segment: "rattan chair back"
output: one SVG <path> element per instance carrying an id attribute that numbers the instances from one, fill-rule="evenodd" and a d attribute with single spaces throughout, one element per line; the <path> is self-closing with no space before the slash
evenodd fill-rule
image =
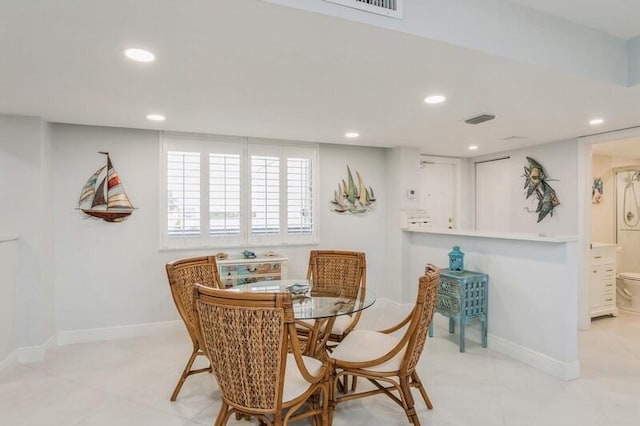
<path id="1" fill-rule="evenodd" d="M 414 406 L 414 399 L 411 393 L 411 388 L 417 388 L 429 409 L 434 408 L 416 369 L 417 364 L 424 348 L 429 326 L 432 320 L 435 307 L 440 273 L 437 267 L 427 264 L 424 276 L 419 278 L 417 298 L 414 308 L 401 322 L 389 328 L 376 332 L 363 330 L 354 332 L 343 341 L 333 353 L 332 362 L 334 366 L 332 407 L 341 402 L 384 393 L 403 408 L 410 423 L 419 426 L 420 422 Z M 369 345 L 375 346 L 376 342 L 384 346 L 386 352 L 381 354 L 373 350 L 376 355 L 362 361 L 362 355 L 353 356 L 354 352 L 360 353 L 372 349 Z M 356 377 L 366 378 L 375 385 L 377 389 L 356 392 Z M 340 381 L 349 376 L 353 376 L 352 393 L 341 395 L 337 392 L 338 388 L 346 389 L 346 380 Z M 390 341 L 380 337 L 401 332 L 404 334 L 387 350 L 386 345 Z M 395 359 L 399 356 L 403 357 L 396 364 Z M 369 336 L 363 340 L 362 335 Z"/>
<path id="2" fill-rule="evenodd" d="M 176 260 L 166 264 L 166 270 L 173 298 L 176 306 L 189 332 L 191 338 L 196 344 L 197 336 L 197 330 L 195 324 L 194 291 L 195 284 L 200 284 L 209 287 L 218 288 L 222 287 L 220 280 L 215 256 L 201 256 Z"/>
<path id="3" fill-rule="evenodd" d="M 332 294 L 337 294 L 343 297 L 355 298 L 358 294 L 359 289 L 366 286 L 366 260 L 365 253 L 361 252 L 326 250 L 312 250 L 310 253 L 307 278 L 312 284 L 313 290 L 319 292 L 326 292 Z"/>
<path id="4" fill-rule="evenodd" d="M 282 409 L 291 408 L 291 415 L 320 387 L 324 391 L 323 399 L 327 399 L 328 391 L 329 369 L 327 363 L 320 377 L 306 377 L 311 383 L 308 391 L 301 397 L 286 406 L 283 400 L 283 392 L 288 350 L 303 364 L 300 345 L 297 339 L 291 293 L 254 293 L 240 292 L 196 286 L 195 299 L 198 325 L 204 346 L 209 357 L 215 361 L 212 365 L 223 399 L 223 404 L 216 424 L 224 424 L 232 412 L 240 415 L 261 416 L 270 415 L 274 416 L 273 424 L 286 424 L 290 417 L 282 417 Z M 326 402 L 323 409 L 316 406 L 308 415 L 326 416 Z M 296 413 L 296 418 L 304 417 Z"/>
<path id="5" fill-rule="evenodd" d="M 409 336 L 406 353 L 402 365 L 401 374 L 409 374 L 414 371 L 424 347 L 426 340 L 429 326 L 433 318 L 436 302 L 439 279 L 439 269 L 431 265 L 427 265 L 424 276 L 419 277 L 418 292 L 412 318 L 407 333 Z"/>
<path id="6" fill-rule="evenodd" d="M 366 257 L 364 252 L 330 250 L 312 250 L 310 253 L 307 277 L 312 286 L 312 293 L 317 294 L 325 294 L 354 299 L 358 297 L 364 300 L 366 287 Z M 339 342 L 354 329 L 363 313 L 359 311 L 351 317 L 349 322 L 342 326 L 338 333 L 334 329 L 326 339 L 330 342 Z M 303 336 L 308 333 L 304 328 L 299 328 L 299 334 Z M 326 349 L 331 350 L 331 343 Z"/>
<path id="7" fill-rule="evenodd" d="M 211 372 L 211 367 L 192 370 L 193 364 L 197 356 L 204 355 L 199 339 L 199 335 L 196 323 L 196 314 L 194 306 L 194 288 L 197 283 L 209 287 L 217 288 L 221 287 L 215 256 L 202 256 L 175 260 L 165 265 L 172 296 L 178 311 L 187 329 L 193 344 L 192 353 L 176 386 L 170 400 L 175 401 L 187 377 L 202 372 Z"/>

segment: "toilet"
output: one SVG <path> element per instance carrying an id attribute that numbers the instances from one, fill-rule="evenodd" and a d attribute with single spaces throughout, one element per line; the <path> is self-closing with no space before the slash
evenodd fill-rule
<path id="1" fill-rule="evenodd" d="M 640 313 L 640 273 L 634 272 L 624 272 L 618 274 L 616 279 L 617 287 L 617 300 L 619 309 Z"/>

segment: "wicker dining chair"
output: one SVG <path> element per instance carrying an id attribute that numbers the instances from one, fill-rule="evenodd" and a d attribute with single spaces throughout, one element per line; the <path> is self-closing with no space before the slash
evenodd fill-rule
<path id="1" fill-rule="evenodd" d="M 325 250 L 314 250 L 310 252 L 307 278 L 311 283 L 313 293 L 324 293 L 352 299 L 366 296 L 361 289 L 366 289 L 366 257 L 364 252 Z M 347 315 L 337 316 L 328 339 L 329 342 L 340 342 L 355 328 L 363 312 L 359 311 L 351 316 Z M 304 336 L 313 324 L 312 321 L 298 321 L 299 333 Z"/>
<path id="2" fill-rule="evenodd" d="M 195 297 L 198 324 L 204 347 L 211 359 L 216 360 L 212 364 L 222 396 L 222 404 L 214 425 L 224 425 L 234 412 L 237 418 L 255 416 L 261 424 L 276 425 L 285 425 L 302 418 L 311 417 L 314 425 L 328 425 L 328 412 L 330 368 L 328 361 L 321 361 L 301 354 L 301 348 L 296 332 L 291 293 L 251 293 L 209 288 L 197 285 Z"/>
<path id="3" fill-rule="evenodd" d="M 193 344 L 193 351 L 171 396 L 171 401 L 175 401 L 187 377 L 194 374 L 205 372 L 212 372 L 211 367 L 192 370 L 193 363 L 198 356 L 206 356 L 200 342 L 195 320 L 196 315 L 195 311 L 193 294 L 195 284 L 201 284 L 209 287 L 222 288 L 216 261 L 215 256 L 203 256 L 176 260 L 166 264 L 166 270 L 171 291 L 177 309 L 187 329 Z"/>
<path id="4" fill-rule="evenodd" d="M 414 407 L 414 401 L 411 391 L 412 386 L 417 388 L 429 410 L 433 406 L 419 377 L 416 367 L 424 346 L 430 322 L 433 318 L 440 272 L 438 268 L 432 265 L 427 265 L 424 276 L 420 277 L 416 303 L 410 314 L 402 321 L 393 327 L 381 331 L 355 330 L 344 339 L 331 354 L 332 370 L 332 390 L 331 414 L 338 403 L 345 401 L 383 393 L 387 395 L 404 409 L 410 423 L 421 425 Z M 338 393 L 340 378 L 345 375 L 366 378 L 374 385 L 376 389 L 343 394 Z M 399 338 L 390 334 L 404 329 L 403 336 Z M 398 396 L 392 391 L 397 391 Z"/>

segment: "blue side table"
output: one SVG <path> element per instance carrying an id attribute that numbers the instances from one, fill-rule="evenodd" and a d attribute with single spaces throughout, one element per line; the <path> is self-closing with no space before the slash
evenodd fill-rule
<path id="1" fill-rule="evenodd" d="M 482 347 L 487 347 L 488 292 L 488 275 L 471 271 L 465 271 L 461 273 L 454 273 L 447 269 L 442 269 L 440 273 L 440 279 L 435 311 L 449 318 L 449 333 L 454 333 L 454 324 L 456 320 L 460 323 L 459 338 L 460 353 L 465 351 L 465 326 L 469 324 L 470 320 L 476 318 L 480 320 L 482 325 Z M 433 338 L 433 320 L 429 327 L 429 336 Z"/>

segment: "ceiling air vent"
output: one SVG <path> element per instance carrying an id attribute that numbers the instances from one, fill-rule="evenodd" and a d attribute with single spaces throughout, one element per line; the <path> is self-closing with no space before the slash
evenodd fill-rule
<path id="1" fill-rule="evenodd" d="M 471 124 L 479 124 L 487 121 L 495 119 L 495 115 L 487 114 L 482 114 L 465 120 L 466 123 Z"/>
<path id="2" fill-rule="evenodd" d="M 402 19 L 402 6 L 403 0 L 325 0 L 325 1 L 357 9 L 364 11 L 387 16 L 395 18 Z"/>

